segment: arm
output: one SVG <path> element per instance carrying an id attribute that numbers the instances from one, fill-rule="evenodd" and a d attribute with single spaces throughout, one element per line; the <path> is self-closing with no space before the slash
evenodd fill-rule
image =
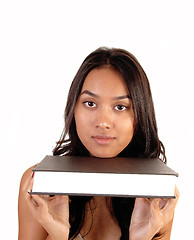
<path id="1" fill-rule="evenodd" d="M 48 234 L 43 227 L 39 224 L 37 220 L 33 215 L 28 205 L 27 201 L 27 197 L 26 195 L 28 194 L 26 190 L 28 183 L 30 176 L 31 178 L 32 172 L 33 167 L 29 168 L 23 175 L 21 180 L 19 194 L 18 208 L 19 228 L 19 240 L 35 240 L 33 239 L 40 240 L 45 240 Z"/>
<path id="2" fill-rule="evenodd" d="M 69 201 L 68 196 L 57 196 L 57 195 L 53 197 L 36 195 L 31 195 L 27 192 L 31 191 L 33 184 L 32 167 L 24 173 L 21 181 L 19 199 L 19 240 L 30 240 L 34 239 L 39 240 L 63 240 L 68 239 L 69 231 L 70 227 L 69 222 Z"/>

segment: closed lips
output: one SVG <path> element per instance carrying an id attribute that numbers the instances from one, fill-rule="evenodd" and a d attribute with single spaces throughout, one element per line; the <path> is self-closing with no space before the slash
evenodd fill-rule
<path id="1" fill-rule="evenodd" d="M 114 137 L 113 137 L 105 135 L 95 135 L 97 136 L 92 136 L 92 137 L 97 143 L 102 144 L 108 144 L 116 138 Z"/>
<path id="2" fill-rule="evenodd" d="M 105 140 L 108 139 L 106 140 L 111 139 L 115 139 L 115 137 L 113 137 L 105 135 L 95 135 L 97 136 L 92 136 L 92 138 L 99 139 L 103 139 Z"/>

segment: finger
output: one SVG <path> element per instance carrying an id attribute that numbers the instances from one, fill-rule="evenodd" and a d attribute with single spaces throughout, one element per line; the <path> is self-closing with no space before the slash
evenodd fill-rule
<path id="1" fill-rule="evenodd" d="M 159 198 L 155 199 L 148 199 L 148 200 L 154 209 L 160 210 L 163 209 L 168 201 L 169 200 L 165 198 L 157 199 Z"/>
<path id="2" fill-rule="evenodd" d="M 52 212 L 52 214 L 54 218 L 59 220 L 65 224 L 65 225 L 69 227 L 68 228 L 70 227 L 69 220 L 69 197 L 65 195 L 56 195 L 53 200 L 53 204 L 55 208 L 55 212 Z"/>
<path id="3" fill-rule="evenodd" d="M 177 186 L 175 186 L 175 190 L 174 195 L 175 193 L 175 199 L 169 199 L 166 203 L 166 204 L 163 209 L 162 208 L 163 214 L 164 214 L 168 212 L 172 214 L 171 215 L 173 214 L 176 206 L 178 202 L 180 194 L 178 190 Z"/>
<path id="4" fill-rule="evenodd" d="M 152 200 L 151 203 L 151 207 L 152 211 L 158 212 L 160 209 L 159 202 L 160 204 L 161 199 L 157 198 L 156 198 Z"/>
<path id="5" fill-rule="evenodd" d="M 55 203 L 60 203 L 60 202 L 64 203 L 64 202 L 68 204 L 69 200 L 69 197 L 66 195 L 38 195 L 40 196 L 46 200 L 47 201 L 55 201 Z"/>
<path id="6" fill-rule="evenodd" d="M 33 187 L 34 182 L 33 175 L 32 173 L 32 175 L 27 186 L 27 190 L 26 188 L 27 192 L 31 192 Z"/>
<path id="7" fill-rule="evenodd" d="M 24 190 L 25 197 L 27 201 L 31 201 L 31 195 L 29 193 L 31 192 L 33 185 L 34 179 L 33 181 L 33 176 L 34 176 L 33 172 L 32 172 L 26 182 L 27 182 L 25 187 Z"/>
<path id="8" fill-rule="evenodd" d="M 164 208 L 168 200 L 169 199 L 164 199 L 164 198 L 159 201 L 159 206 L 160 210 Z"/>
<path id="9" fill-rule="evenodd" d="M 176 185 L 175 186 L 175 196 L 177 200 L 177 203 L 180 196 L 180 193 Z"/>
<path id="10" fill-rule="evenodd" d="M 47 200 L 46 200 L 40 196 L 38 195 L 31 195 L 32 200 L 30 205 L 30 202 L 29 204 L 33 214 L 39 219 L 38 220 L 42 225 L 48 222 L 49 221 L 51 216 L 50 216 L 48 207 Z"/>
<path id="11" fill-rule="evenodd" d="M 30 184 L 34 174 L 32 173 L 34 172 L 29 173 L 29 176 L 26 177 L 26 179 L 24 188 L 27 192 L 28 191 L 29 185 Z"/>
<path id="12" fill-rule="evenodd" d="M 150 203 L 148 202 L 150 201 L 145 198 L 136 198 L 135 201 L 134 209 L 140 209 L 138 210 L 145 209 L 145 207 L 148 207 L 149 208 Z"/>
<path id="13" fill-rule="evenodd" d="M 40 206 L 44 206 L 46 203 L 47 202 L 46 199 L 44 199 L 41 195 L 37 195 L 33 194 L 31 196 L 34 201 L 36 201 L 36 202 L 40 208 Z"/>
<path id="14" fill-rule="evenodd" d="M 60 212 L 57 213 L 60 215 L 69 216 L 69 197 L 64 195 L 63 196 L 61 195 L 56 195 L 54 199 L 52 201 L 52 206 L 55 207 L 56 210 L 60 209 Z"/>
<path id="15" fill-rule="evenodd" d="M 51 201 L 55 199 L 55 195 L 38 195 L 40 196 L 46 200 L 47 201 Z"/>
<path id="16" fill-rule="evenodd" d="M 69 197 L 66 195 L 54 195 L 56 196 L 52 198 L 55 199 L 56 199 L 57 202 L 63 202 L 67 204 L 69 203 Z"/>
<path id="17" fill-rule="evenodd" d="M 27 203 L 30 210 L 35 217 L 37 213 L 37 208 L 39 207 L 38 203 L 34 200 L 33 196 L 29 193 L 27 193 L 28 195 Z"/>

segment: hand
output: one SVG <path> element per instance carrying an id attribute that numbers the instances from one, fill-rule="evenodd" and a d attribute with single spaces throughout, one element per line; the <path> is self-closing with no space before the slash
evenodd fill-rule
<path id="1" fill-rule="evenodd" d="M 26 188 L 26 199 L 33 215 L 37 220 L 45 229 L 48 233 L 51 239 L 54 240 L 63 240 L 68 239 L 70 226 L 69 221 L 69 200 L 68 196 L 57 195 L 50 197 L 48 196 L 50 195 L 30 195 L 29 192 L 32 188 L 33 184 L 33 178 L 32 176 Z"/>
<path id="2" fill-rule="evenodd" d="M 130 240 L 151 240 L 154 236 L 157 233 L 173 219 L 174 213 L 175 208 L 179 198 L 179 192 L 176 186 L 175 188 L 175 193 L 176 199 L 156 199 L 138 198 L 136 199 L 134 208 L 131 219 L 130 230 L 129 228 L 130 236 Z"/>

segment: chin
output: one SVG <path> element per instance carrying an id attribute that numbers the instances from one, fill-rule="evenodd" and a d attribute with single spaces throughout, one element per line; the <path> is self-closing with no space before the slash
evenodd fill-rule
<path id="1" fill-rule="evenodd" d="M 119 154 L 105 153 L 102 152 L 98 153 L 91 153 L 91 156 L 99 158 L 112 158 L 117 156 Z"/>

